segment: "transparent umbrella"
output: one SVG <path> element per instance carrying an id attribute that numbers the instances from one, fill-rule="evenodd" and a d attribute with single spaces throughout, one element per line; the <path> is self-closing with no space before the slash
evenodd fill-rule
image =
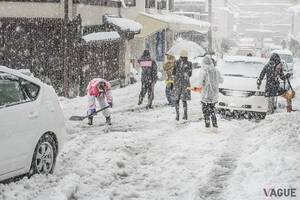
<path id="1" fill-rule="evenodd" d="M 206 52 L 203 47 L 202 47 L 196 43 L 191 41 L 186 40 L 182 40 L 180 41 L 179 41 L 172 47 L 171 48 L 167 53 L 168 55 L 172 55 L 176 57 L 179 57 L 182 50 L 186 50 L 188 53 L 188 57 L 191 59 L 193 59 L 200 56 L 203 56 Z"/>

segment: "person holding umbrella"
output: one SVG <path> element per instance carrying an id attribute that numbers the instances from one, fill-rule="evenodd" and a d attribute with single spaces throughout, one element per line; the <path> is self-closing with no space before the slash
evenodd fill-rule
<path id="1" fill-rule="evenodd" d="M 190 78 L 192 75 L 192 64 L 188 59 L 188 53 L 187 51 L 183 49 L 180 53 L 180 59 L 176 61 L 175 66 L 173 70 L 174 82 L 174 98 L 175 102 L 176 120 L 179 121 L 179 104 L 180 100 L 182 100 L 184 113 L 183 119 L 186 120 L 188 119 L 187 110 L 187 101 L 191 100 L 191 93 L 188 89 L 190 86 Z"/>

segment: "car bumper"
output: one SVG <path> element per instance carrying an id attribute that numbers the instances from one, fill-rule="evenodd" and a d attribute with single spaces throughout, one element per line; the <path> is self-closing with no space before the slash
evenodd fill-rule
<path id="1" fill-rule="evenodd" d="M 220 94 L 219 99 L 219 101 L 216 107 L 219 110 L 224 109 L 222 110 L 237 111 L 243 111 L 256 112 L 263 113 L 268 111 L 268 99 L 263 96 L 240 97 L 228 96 L 226 96 L 222 94 Z"/>

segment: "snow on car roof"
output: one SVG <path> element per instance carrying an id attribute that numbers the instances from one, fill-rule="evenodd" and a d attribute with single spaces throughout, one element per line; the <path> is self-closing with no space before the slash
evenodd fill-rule
<path id="1" fill-rule="evenodd" d="M 19 77 L 27 80 L 37 84 L 42 84 L 42 82 L 38 79 L 37 78 L 28 76 L 24 74 L 17 70 L 11 69 L 4 66 L 1 66 L 0 64 L 0 72 L 8 73 Z"/>
<path id="2" fill-rule="evenodd" d="M 252 63 L 262 63 L 262 64 L 266 63 L 266 59 L 258 57 L 244 56 L 228 56 L 223 59 L 226 62 L 237 62 Z"/>
<path id="3" fill-rule="evenodd" d="M 283 55 L 281 54 L 292 55 L 293 55 L 291 51 L 284 49 L 285 50 L 280 49 L 276 50 L 275 50 L 270 53 L 275 53 Z"/>

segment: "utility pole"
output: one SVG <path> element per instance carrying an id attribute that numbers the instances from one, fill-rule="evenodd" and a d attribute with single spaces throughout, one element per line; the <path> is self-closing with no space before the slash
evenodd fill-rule
<path id="1" fill-rule="evenodd" d="M 69 14 L 69 0 L 64 0 L 64 14 L 63 33 L 63 92 L 65 97 L 68 97 L 69 95 L 69 73 L 68 52 L 68 32 Z"/>
<path id="2" fill-rule="evenodd" d="M 208 41 L 209 43 L 208 50 L 210 54 L 212 51 L 212 0 L 208 0 L 208 20 L 210 24 L 209 30 L 208 33 Z"/>

